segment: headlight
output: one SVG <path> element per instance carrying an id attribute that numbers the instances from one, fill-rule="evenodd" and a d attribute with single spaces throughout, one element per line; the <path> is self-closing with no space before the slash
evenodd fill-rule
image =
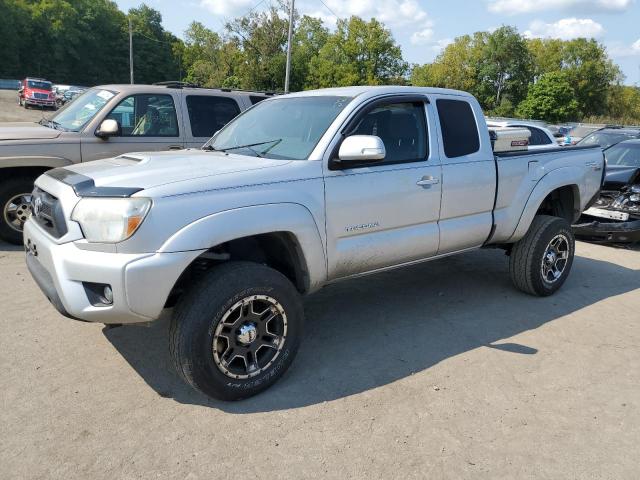
<path id="1" fill-rule="evenodd" d="M 71 219 L 79 223 L 86 239 L 90 242 L 113 243 L 125 240 L 133 235 L 143 221 L 151 206 L 151 199 L 133 197 L 135 198 L 84 198 L 79 201 L 72 212 Z"/>

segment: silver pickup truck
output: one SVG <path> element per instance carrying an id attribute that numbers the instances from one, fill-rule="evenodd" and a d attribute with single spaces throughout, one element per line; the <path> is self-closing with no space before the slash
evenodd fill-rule
<path id="1" fill-rule="evenodd" d="M 180 82 L 167 82 L 157 85 L 107 85 L 92 88 L 49 118 L 43 118 L 39 123 L 27 122 L 0 123 L 0 235 L 0 239 L 17 244 L 22 244 L 22 227 L 29 213 L 30 196 L 35 178 L 48 169 L 109 157 L 134 151 L 170 150 L 201 146 L 218 130 L 239 113 L 268 96 L 264 93 L 216 89 L 195 88 Z"/>
<path id="2" fill-rule="evenodd" d="M 252 396 L 274 383 L 291 364 L 301 340 L 303 319 L 302 296 L 335 281 L 485 247 L 501 248 L 508 252 L 511 278 L 517 288 L 532 295 L 549 296 L 566 281 L 574 255 L 574 239 L 570 225 L 596 197 L 601 187 L 604 159 L 600 148 L 559 148 L 536 152 L 519 151 L 496 154 L 478 102 L 469 94 L 453 90 L 407 87 L 353 87 L 303 92 L 264 100 L 235 118 L 202 148 L 174 152 L 136 153 L 48 171 L 37 179 L 33 197 L 33 214 L 25 225 L 24 238 L 28 268 L 48 299 L 65 316 L 90 322 L 117 323 L 149 322 L 173 306 L 170 348 L 177 370 L 187 383 L 208 395 L 227 400 Z"/>

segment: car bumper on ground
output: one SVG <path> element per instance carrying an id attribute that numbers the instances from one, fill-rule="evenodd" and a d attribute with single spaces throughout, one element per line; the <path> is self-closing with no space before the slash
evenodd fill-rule
<path id="1" fill-rule="evenodd" d="M 59 244 L 30 219 L 25 225 L 24 236 L 27 266 L 35 281 L 52 304 L 62 314 L 72 319 L 109 324 L 147 322 L 158 318 L 173 287 L 183 271 L 201 252 L 197 251 L 164 253 L 123 254 L 92 251 L 81 249 L 73 242 Z M 100 289 L 107 285 L 111 288 L 113 299 L 111 305 L 97 301 L 96 288 Z"/>
<path id="2" fill-rule="evenodd" d="M 640 242 L 640 220 L 620 221 L 611 221 L 589 220 L 583 221 L 573 226 L 574 234 L 578 237 L 593 241 L 619 243 L 627 243 Z"/>

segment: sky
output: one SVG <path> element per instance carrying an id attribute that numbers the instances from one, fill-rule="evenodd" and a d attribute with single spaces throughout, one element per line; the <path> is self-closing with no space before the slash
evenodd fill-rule
<path id="1" fill-rule="evenodd" d="M 640 85 L 640 0 L 381 0 L 296 0 L 295 5 L 298 12 L 322 18 L 329 28 L 335 26 L 336 19 L 356 15 L 365 19 L 376 18 L 390 28 L 407 61 L 420 64 L 430 62 L 455 37 L 477 31 L 492 30 L 503 25 L 513 25 L 527 37 L 570 39 L 580 37 L 596 38 L 606 46 L 610 56 L 623 70 L 626 85 Z M 268 7 L 270 0 L 145 0 L 147 4 L 161 12 L 165 28 L 180 38 L 193 20 L 199 21 L 211 29 L 223 33 L 225 22 L 253 10 L 260 10 Z M 115 0 L 123 11 L 140 4 L 143 0 Z"/>

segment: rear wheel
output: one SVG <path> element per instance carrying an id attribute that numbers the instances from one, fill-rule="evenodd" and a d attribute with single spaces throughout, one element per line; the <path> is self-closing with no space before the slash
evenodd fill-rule
<path id="1" fill-rule="evenodd" d="M 33 189 L 33 179 L 26 177 L 16 177 L 3 181 L 0 185 L 0 206 L 2 213 L 0 220 L 0 238 L 10 243 L 17 244 L 22 244 L 22 232 L 24 224 L 30 215 L 31 211 L 30 207 L 31 197 L 31 193 Z"/>
<path id="2" fill-rule="evenodd" d="M 304 315 L 300 295 L 288 279 L 278 272 L 263 265 L 246 262 L 230 262 L 210 270 L 177 304 L 171 326 L 171 338 L 170 349 L 177 371 L 189 385 L 209 396 L 224 400 L 236 400 L 254 395 L 266 389 L 278 380 L 288 368 L 297 352 L 300 341 Z"/>
<path id="3" fill-rule="evenodd" d="M 532 295 L 543 296 L 551 295 L 560 288 L 568 276 L 572 265 L 575 251 L 575 242 L 571 227 L 564 219 L 544 215 L 540 215 L 535 217 L 526 235 L 513 246 L 510 258 L 510 275 L 515 286 L 519 289 Z"/>

